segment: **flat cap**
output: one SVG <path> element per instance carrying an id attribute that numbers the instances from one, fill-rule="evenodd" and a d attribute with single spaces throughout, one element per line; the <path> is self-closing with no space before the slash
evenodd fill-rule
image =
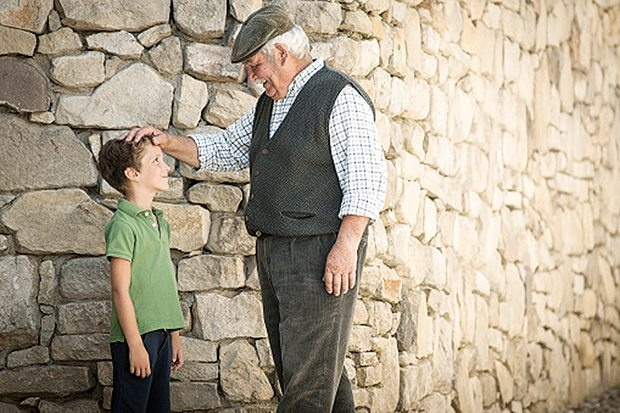
<path id="1" fill-rule="evenodd" d="M 242 25 L 235 41 L 231 56 L 231 63 L 237 63 L 242 62 L 256 54 L 268 41 L 288 31 L 293 28 L 294 24 L 290 17 L 281 7 L 274 5 L 268 5 L 256 11 L 250 15 Z"/>

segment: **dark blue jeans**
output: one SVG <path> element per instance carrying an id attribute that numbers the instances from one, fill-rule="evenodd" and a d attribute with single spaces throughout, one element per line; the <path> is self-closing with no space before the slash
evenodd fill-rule
<path id="1" fill-rule="evenodd" d="M 336 240 L 337 233 L 318 236 L 302 237 L 287 237 L 267 236 L 258 239 L 256 250 L 258 272 L 261 288 L 264 317 L 276 369 L 283 393 L 277 411 L 289 413 L 354 412 L 355 408 L 351 386 L 343 367 L 352 327 L 354 311 L 367 242 L 365 233 L 358 250 L 356 286 L 345 294 L 336 297 L 327 293 L 322 280 L 327 256 Z"/>
<path id="2" fill-rule="evenodd" d="M 112 413 L 169 413 L 171 409 L 170 404 L 170 375 L 172 352 L 170 332 L 163 330 L 158 330 L 141 335 L 149 356 L 151 369 L 151 375 L 145 378 L 140 378 L 130 373 L 129 354 L 129 348 L 126 342 L 119 342 L 111 343 L 111 351 L 113 366 L 113 389 L 111 407 Z"/>

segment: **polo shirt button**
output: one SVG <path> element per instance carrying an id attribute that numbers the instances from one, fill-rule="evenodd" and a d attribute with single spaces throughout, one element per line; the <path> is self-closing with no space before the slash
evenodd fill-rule
<path id="1" fill-rule="evenodd" d="M 260 237 L 262 234 L 262 232 L 260 231 L 256 231 L 255 235 L 258 237 Z"/>
<path id="2" fill-rule="evenodd" d="M 267 148 L 263 148 L 261 151 L 261 154 L 265 155 L 269 153 L 267 152 L 269 152 Z"/>

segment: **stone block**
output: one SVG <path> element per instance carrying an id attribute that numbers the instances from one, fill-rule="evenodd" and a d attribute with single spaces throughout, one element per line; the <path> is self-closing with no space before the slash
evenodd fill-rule
<path id="1" fill-rule="evenodd" d="M 241 288 L 245 286 L 245 273 L 243 261 L 241 257 L 236 257 L 209 255 L 201 255 L 199 256 L 187 258 L 180 261 L 178 267 L 178 285 L 179 291 L 205 291 L 219 288 L 236 289 Z"/>
<path id="2" fill-rule="evenodd" d="M 98 333 L 96 334 L 70 335 L 56 335 L 53 339 L 51 345 L 51 353 L 53 361 L 90 361 L 107 360 L 111 359 L 108 334 Z"/>
<path id="3" fill-rule="evenodd" d="M 60 334 L 109 333 L 112 305 L 111 301 L 90 301 L 88 302 L 81 302 L 64 304 L 58 307 L 58 322 L 57 329 Z"/>
<path id="4" fill-rule="evenodd" d="M 182 32 L 196 40 L 203 41 L 220 38 L 223 36 L 226 24 L 227 8 L 227 4 L 218 0 L 182 0 L 173 2 L 173 14 L 174 20 Z M 200 15 L 202 18 L 195 18 Z"/>
<path id="5" fill-rule="evenodd" d="M 201 338 L 216 341 L 227 338 L 246 337 L 263 338 L 267 336 L 262 316 L 262 308 L 258 296 L 252 293 L 243 292 L 231 298 L 213 293 L 196 294 L 196 304 L 195 310 L 196 324 L 195 328 L 197 333 Z"/>
<path id="6" fill-rule="evenodd" d="M 130 32 L 139 31 L 160 24 L 167 23 L 170 15 L 170 0 L 137 0 L 127 4 L 117 3 L 104 4 L 91 0 L 61 0 L 59 4 L 64 13 L 63 24 L 78 30 L 93 31 L 106 31 L 125 30 Z"/>
<path id="7" fill-rule="evenodd" d="M 39 396 L 43 394 L 49 394 L 59 397 L 65 397 L 71 395 L 75 395 L 87 391 L 95 386 L 95 381 L 88 367 L 74 366 L 38 366 L 34 367 L 27 367 L 16 369 L 8 369 L 0 371 L 0 395 L 7 395 L 34 396 Z"/>
<path id="8" fill-rule="evenodd" d="M 14 256 L 0 257 L 0 348 L 7 350 L 26 347 L 38 344 L 38 340 L 40 321 L 40 315 L 36 298 L 39 281 L 36 265 L 33 260 L 25 256 Z"/>
<path id="9" fill-rule="evenodd" d="M 0 131 L 0 143 L 4 149 L 0 154 L 0 165 L 12 164 L 11 168 L 3 167 L 0 176 L 0 191 L 22 191 L 26 190 L 68 187 L 93 186 L 97 180 L 97 171 L 91 154 L 84 144 L 77 139 L 73 131 L 67 127 L 53 126 L 39 126 L 28 122 L 14 115 L 0 114 L 0 122 L 4 126 Z M 18 158 L 20 162 L 12 162 Z M 0 58 L 0 72 L 2 67 Z M 40 161 L 44 158 L 45 162 Z"/>
<path id="10" fill-rule="evenodd" d="M 108 260 L 104 257 L 81 257 L 66 261 L 61 267 L 59 284 L 62 297 L 72 300 L 101 300 L 110 299 L 111 295 L 110 268 Z"/>
<path id="11" fill-rule="evenodd" d="M 220 381 L 222 389 L 228 400 L 247 403 L 270 400 L 274 394 L 272 387 L 267 377 L 259 365 L 259 359 L 255 349 L 245 340 L 236 340 L 229 344 L 223 344 L 220 349 Z"/>
<path id="12" fill-rule="evenodd" d="M 217 213 L 212 215 L 212 223 L 210 236 L 206 248 L 213 252 L 220 254 L 238 254 L 246 256 L 255 255 L 255 249 L 256 239 L 252 236 L 248 234 L 243 217 Z"/>
<path id="13" fill-rule="evenodd" d="M 126 129 L 138 126 L 151 125 L 165 130 L 169 125 L 172 113 L 173 86 L 161 78 L 159 74 L 152 68 L 142 63 L 136 63 L 117 73 L 111 78 L 99 86 L 90 96 L 76 95 L 61 95 L 56 110 L 56 123 L 69 125 L 80 128 Z M 141 88 L 134 88 L 135 84 L 141 84 Z M 133 93 L 126 93 L 129 89 Z"/>
<path id="14" fill-rule="evenodd" d="M 0 216 L 0 221 L 15 232 L 19 251 L 31 252 L 37 254 L 60 253 L 73 253 L 89 255 L 99 255 L 105 253 L 105 242 L 103 234 L 103 228 L 112 215 L 109 210 L 94 202 L 84 191 L 77 189 L 61 189 L 30 192 L 24 194 L 7 210 Z"/>

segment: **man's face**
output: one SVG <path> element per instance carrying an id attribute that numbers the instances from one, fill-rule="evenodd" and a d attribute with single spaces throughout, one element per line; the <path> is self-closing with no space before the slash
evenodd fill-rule
<path id="1" fill-rule="evenodd" d="M 262 52 L 256 54 L 245 61 L 244 64 L 249 82 L 261 82 L 267 95 L 273 99 L 278 100 L 284 98 L 287 92 L 290 82 L 285 75 L 285 68 L 284 64 L 286 60 L 280 57 L 279 48 L 274 49 L 274 56 L 271 60 Z"/>

